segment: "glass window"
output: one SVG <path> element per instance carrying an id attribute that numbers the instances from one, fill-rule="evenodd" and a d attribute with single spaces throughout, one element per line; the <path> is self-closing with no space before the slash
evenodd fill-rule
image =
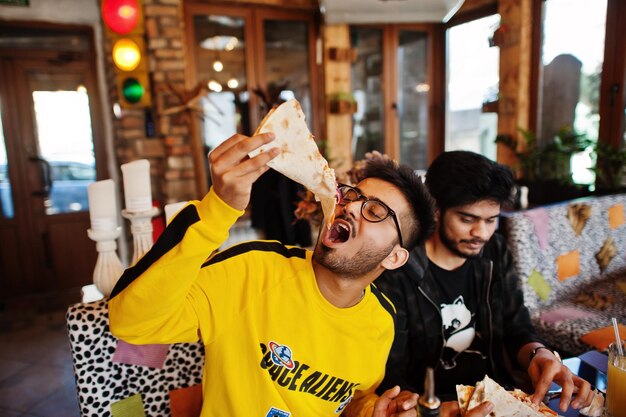
<path id="1" fill-rule="evenodd" d="M 244 19 L 240 17 L 217 15 L 193 16 L 195 41 L 194 46 L 196 79 L 207 84 L 210 93 L 201 98 L 200 103 L 203 113 L 202 134 L 207 150 L 213 149 L 226 139 L 236 133 L 251 134 L 251 129 L 248 116 L 249 110 L 247 87 L 244 30 Z"/>
<path id="2" fill-rule="evenodd" d="M 309 126 L 313 126 L 312 111 L 312 102 L 310 94 L 308 21 L 294 21 L 272 20 L 264 20 L 264 36 L 266 93 L 271 103 L 266 103 L 265 111 L 285 99 L 295 98 L 299 101 Z"/>
<path id="3" fill-rule="evenodd" d="M 417 169 L 425 170 L 428 166 L 429 136 L 429 97 L 430 85 L 428 79 L 428 33 L 412 30 L 400 30 L 398 37 L 397 61 L 398 65 L 397 79 L 398 83 L 398 102 L 397 106 L 399 129 L 399 148 L 400 162 Z"/>
<path id="4" fill-rule="evenodd" d="M 467 150 L 479 153 L 493 160 L 496 160 L 496 145 L 494 141 L 497 134 L 497 107 L 499 76 L 499 47 L 490 47 L 488 39 L 500 21 L 499 15 L 492 15 L 450 28 L 447 32 L 447 78 L 445 150 Z"/>
<path id="5" fill-rule="evenodd" d="M 95 165 L 88 94 L 84 88 L 79 88 L 75 91 L 33 91 L 33 96 L 40 160 L 50 167 L 50 184 L 49 193 L 45 202 L 46 214 L 50 215 L 88 210 L 87 185 L 95 180 Z"/>
<path id="6" fill-rule="evenodd" d="M 605 40 L 607 0 L 594 0 L 592 8 L 588 0 L 546 0 L 544 4 L 542 59 L 542 87 L 540 87 L 541 101 L 539 116 L 538 143 L 546 143 L 552 141 L 559 131 L 564 129 L 573 130 L 597 142 L 600 118 L 599 113 L 599 100 Z M 594 164 L 591 158 L 591 149 L 572 157 L 571 164 L 572 177 L 575 183 L 592 183 L 594 179 L 593 171 L 589 169 Z"/>
<path id="7" fill-rule="evenodd" d="M 382 54 L 382 29 L 352 27 L 350 30 L 351 44 L 356 50 L 357 58 L 351 67 L 352 93 L 357 103 L 357 111 L 353 116 L 352 153 L 355 161 L 364 158 L 365 153 L 376 150 L 384 153 L 384 114 L 382 80 L 383 75 Z"/>
<path id="8" fill-rule="evenodd" d="M 5 142 L 4 133 L 2 125 L 2 119 L 0 116 L 0 217 L 7 218 L 13 218 L 14 216 L 12 193 L 10 181 L 8 174 L 8 163 Z"/>

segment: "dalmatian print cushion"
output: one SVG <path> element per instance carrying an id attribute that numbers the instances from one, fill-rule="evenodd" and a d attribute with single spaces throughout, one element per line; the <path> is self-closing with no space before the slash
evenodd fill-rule
<path id="1" fill-rule="evenodd" d="M 626 195 L 613 195 L 593 198 L 588 198 L 541 207 L 534 210 L 545 210 L 549 221 L 548 240 L 547 247 L 541 248 L 533 220 L 524 211 L 508 213 L 504 216 L 504 226 L 516 269 L 520 278 L 526 304 L 530 311 L 538 332 L 551 346 L 571 354 L 580 354 L 592 348 L 580 341 L 579 337 L 592 330 L 610 325 L 610 315 L 626 321 L 626 297 L 616 284 L 616 280 L 626 278 L 626 224 L 613 228 L 609 224 L 608 209 L 620 204 L 626 206 Z M 594 313 L 595 317 L 561 321 L 555 324 L 541 321 L 541 313 L 559 307 L 574 307 Z M 579 253 L 579 273 L 562 281 L 558 279 L 557 257 L 575 250 Z M 592 308 L 572 301 L 583 292 L 613 298 L 613 303 L 604 309 Z M 528 278 L 534 271 L 538 272 L 552 289 L 546 301 L 541 298 L 529 283 Z M 588 217 L 583 225 L 574 221 L 581 234 L 577 234 L 568 215 L 572 210 L 571 204 L 587 205 Z M 614 244 L 615 254 L 602 271 L 596 257 L 609 237 Z"/>
<path id="2" fill-rule="evenodd" d="M 119 401 L 137 393 L 141 393 L 146 416 L 170 416 L 169 395 L 170 390 L 201 384 L 204 361 L 204 348 L 200 342 L 193 344 L 174 344 L 170 346 L 163 368 L 159 369 L 142 366 L 124 364 L 111 361 L 116 349 L 117 339 L 109 332 L 107 303 L 105 299 L 94 303 L 73 305 L 69 307 L 66 317 L 80 407 L 81 417 L 111 417 L 111 403 Z"/>

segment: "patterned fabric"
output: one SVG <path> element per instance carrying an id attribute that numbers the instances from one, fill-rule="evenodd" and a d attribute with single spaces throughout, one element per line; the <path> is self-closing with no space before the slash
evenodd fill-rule
<path id="1" fill-rule="evenodd" d="M 570 354 L 579 354 L 592 349 L 578 339 L 584 334 L 611 324 L 610 318 L 615 317 L 622 322 L 626 321 L 626 296 L 616 283 L 620 279 L 626 279 L 626 225 L 622 222 L 626 194 L 581 199 L 504 215 L 504 224 L 510 249 L 515 259 L 515 266 L 522 282 L 525 301 L 540 336 L 555 348 Z M 541 312 L 570 306 L 583 311 L 593 312 L 593 316 L 560 321 L 555 323 L 542 320 Z M 546 215 L 549 221 L 545 224 L 535 220 Z M 547 231 L 547 245 L 538 238 L 544 239 Z M 546 211 L 540 216 L 536 215 L 538 211 Z"/>
<path id="2" fill-rule="evenodd" d="M 98 417 L 111 417 L 111 405 L 140 392 L 146 416 L 170 416 L 169 394 L 172 390 L 201 384 L 204 361 L 204 349 L 201 343 L 171 345 L 162 369 L 111 362 L 119 340 L 109 333 L 107 301 L 103 300 L 93 303 L 71 305 L 66 314 L 66 318 L 73 361 L 81 416 Z"/>

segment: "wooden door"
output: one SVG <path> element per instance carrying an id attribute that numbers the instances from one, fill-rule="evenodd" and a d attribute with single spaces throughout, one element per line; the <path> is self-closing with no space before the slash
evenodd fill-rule
<path id="1" fill-rule="evenodd" d="M 105 163 L 96 163 L 96 156 L 101 156 L 99 136 L 102 130 L 98 108 L 98 98 L 92 54 L 78 51 L 72 52 L 37 50 L 37 42 L 30 39 L 33 49 L 27 51 L 6 49 L 0 50 L 0 107 L 2 126 L 0 134 L 0 286 L 0 299 L 36 293 L 78 288 L 91 282 L 96 259 L 95 243 L 87 238 L 89 219 L 87 197 L 87 185 L 96 179 L 96 167 L 103 178 Z M 55 43 L 62 49 L 65 41 Z M 47 32 L 46 37 L 55 35 Z"/>
<path id="2" fill-rule="evenodd" d="M 204 114 L 198 129 L 198 137 L 193 139 L 202 143 L 196 149 L 202 150 L 199 160 L 204 160 L 207 151 L 216 147 L 224 140 L 236 133 L 251 135 L 269 109 L 280 102 L 292 98 L 298 99 L 302 105 L 308 124 L 313 132 L 321 136 L 322 128 L 318 110 L 321 106 L 317 69 L 319 64 L 316 60 L 316 24 L 314 11 L 289 11 L 259 6 L 223 6 L 194 2 L 185 2 L 185 11 L 189 65 L 186 88 L 191 89 L 200 83 L 208 86 L 209 91 L 200 101 Z M 204 181 L 209 175 L 204 175 L 199 181 Z"/>
<path id="3" fill-rule="evenodd" d="M 405 24 L 401 25 L 382 25 L 350 26 L 350 38 L 357 55 L 356 61 L 352 64 L 352 93 L 358 104 L 358 110 L 354 117 L 353 142 L 353 156 L 355 160 L 362 159 L 366 153 L 375 150 L 386 153 L 391 157 L 416 169 L 425 170 L 429 164 L 443 149 L 443 125 L 444 121 L 443 106 L 439 104 L 445 79 L 442 54 L 436 54 L 442 44 L 440 24 Z"/>

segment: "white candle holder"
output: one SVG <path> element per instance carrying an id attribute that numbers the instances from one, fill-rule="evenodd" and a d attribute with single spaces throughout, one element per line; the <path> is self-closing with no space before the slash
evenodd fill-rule
<path id="1" fill-rule="evenodd" d="M 116 251 L 117 247 L 116 239 L 121 235 L 121 227 L 115 229 L 111 230 L 98 230 L 88 229 L 87 232 L 90 239 L 96 242 L 96 248 L 98 256 L 93 275 L 94 284 L 98 291 L 104 296 L 110 295 L 111 291 L 122 274 L 124 269 Z"/>
<path id="2" fill-rule="evenodd" d="M 152 247 L 153 243 L 152 233 L 153 229 L 151 219 L 160 213 L 160 209 L 156 207 L 152 207 L 151 209 L 143 211 L 134 211 L 122 210 L 122 216 L 131 221 L 131 232 L 133 236 L 133 242 L 134 250 L 131 265 L 133 265 Z"/>

